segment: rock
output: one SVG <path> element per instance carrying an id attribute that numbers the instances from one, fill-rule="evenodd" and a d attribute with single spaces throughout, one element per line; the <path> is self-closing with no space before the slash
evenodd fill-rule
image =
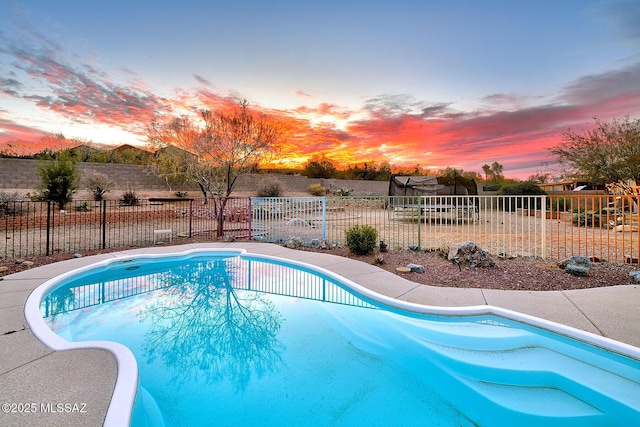
<path id="1" fill-rule="evenodd" d="M 471 267 L 495 267 L 495 261 L 491 258 L 490 254 L 472 242 L 465 242 L 451 247 L 447 258 L 458 265 L 467 265 Z"/>
<path id="2" fill-rule="evenodd" d="M 303 243 L 301 239 L 297 238 L 293 237 L 295 238 L 291 238 L 285 243 L 285 247 L 292 249 L 296 249 L 302 247 L 303 245 Z"/>
<path id="3" fill-rule="evenodd" d="M 628 274 L 635 283 L 640 283 L 640 271 L 636 270 L 637 271 L 632 271 Z"/>
<path id="4" fill-rule="evenodd" d="M 331 245 L 330 244 L 327 240 L 322 240 L 324 241 L 321 241 L 319 249 L 326 250 L 331 249 Z"/>
<path id="5" fill-rule="evenodd" d="M 419 247 L 416 245 L 409 245 L 408 247 L 411 251 L 415 251 L 413 252 L 419 251 Z"/>
<path id="6" fill-rule="evenodd" d="M 516 255 L 512 255 L 504 253 L 505 252 L 500 252 L 498 255 L 499 258 L 502 259 L 514 259 L 518 257 Z"/>
<path id="7" fill-rule="evenodd" d="M 309 242 L 309 246 L 313 248 L 320 248 L 321 242 L 319 239 L 315 238 Z"/>
<path id="8" fill-rule="evenodd" d="M 575 264 L 570 264 L 565 268 L 565 272 L 572 275 L 581 277 L 585 277 L 588 276 L 590 269 L 588 267 Z"/>
<path id="9" fill-rule="evenodd" d="M 0 266 L 0 273 L 8 271 L 10 269 L 6 266 Z"/>
<path id="10" fill-rule="evenodd" d="M 375 256 L 375 257 L 372 263 L 374 265 L 383 265 L 387 262 L 386 261 L 383 254 L 379 253 Z"/>
<path id="11" fill-rule="evenodd" d="M 21 264 L 21 265 L 29 267 L 34 265 L 34 262 L 30 261 L 23 261 Z"/>
<path id="12" fill-rule="evenodd" d="M 585 266 L 590 268 L 592 264 L 591 260 L 589 258 L 582 256 L 571 256 L 571 257 L 563 259 L 564 260 L 559 261 L 557 265 L 562 269 L 564 269 L 569 265 L 571 264 L 576 265 L 580 265 Z"/>
<path id="13" fill-rule="evenodd" d="M 558 266 L 562 269 L 564 269 L 566 273 L 582 277 L 587 276 L 592 266 L 592 262 L 589 258 L 582 256 L 573 256 L 563 260 L 558 263 Z"/>
<path id="14" fill-rule="evenodd" d="M 81 258 L 83 255 L 79 253 L 75 253 L 74 256 L 74 258 Z"/>
<path id="15" fill-rule="evenodd" d="M 418 273 L 425 273 L 425 267 L 421 265 L 414 264 L 410 263 L 412 264 L 408 264 L 406 267 L 410 269 L 411 272 Z"/>
<path id="16" fill-rule="evenodd" d="M 402 267 L 402 266 L 400 267 L 396 267 L 396 271 L 399 273 L 410 273 L 411 271 L 412 270 L 406 267 Z"/>

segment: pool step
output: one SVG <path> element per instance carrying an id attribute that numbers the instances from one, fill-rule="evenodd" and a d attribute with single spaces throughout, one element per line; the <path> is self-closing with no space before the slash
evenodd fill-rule
<path id="1" fill-rule="evenodd" d="M 640 383 L 631 378 L 627 378 L 613 373 L 599 367 L 544 348 L 526 347 L 500 351 L 477 350 L 463 349 L 431 343 L 422 343 L 438 356 L 435 360 L 438 365 L 478 394 L 498 405 L 513 411 L 545 417 L 560 418 L 591 418 L 606 414 L 628 414 L 629 419 L 637 419 L 640 426 Z"/>

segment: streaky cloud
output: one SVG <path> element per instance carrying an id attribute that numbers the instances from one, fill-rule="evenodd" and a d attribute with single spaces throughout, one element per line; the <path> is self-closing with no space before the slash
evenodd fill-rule
<path id="1" fill-rule="evenodd" d="M 208 87 L 212 86 L 210 82 L 211 81 L 209 81 L 201 76 L 200 76 L 196 74 L 193 75 L 197 82 L 205 86 L 209 86 Z"/>

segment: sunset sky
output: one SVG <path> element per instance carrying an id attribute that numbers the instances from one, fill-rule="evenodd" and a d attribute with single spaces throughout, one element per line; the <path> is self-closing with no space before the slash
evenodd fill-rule
<path id="1" fill-rule="evenodd" d="M 547 149 L 559 143 L 562 131 L 589 129 L 595 116 L 604 120 L 620 117 L 640 118 L 640 1 L 576 0 L 398 0 L 248 1 L 36 0 L 20 2 L 0 0 L 0 148 L 38 141 L 44 132 L 62 132 L 66 137 L 110 144 L 145 144 L 145 128 L 154 117 L 166 118 L 200 110 L 224 108 L 246 98 L 251 107 L 278 118 L 289 131 L 275 164 L 299 168 L 313 155 L 325 155 L 340 165 L 385 162 L 395 165 L 443 169 L 449 166 L 481 173 L 483 163 L 501 162 L 506 176 L 524 179 L 537 172 L 557 173 Z"/>

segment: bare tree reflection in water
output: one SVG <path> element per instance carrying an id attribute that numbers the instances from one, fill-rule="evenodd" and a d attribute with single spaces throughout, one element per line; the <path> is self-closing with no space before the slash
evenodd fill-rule
<path id="1" fill-rule="evenodd" d="M 76 309 L 75 296 L 71 287 L 69 286 L 64 286 L 54 290 L 54 291 L 47 294 L 45 298 L 42 300 L 40 309 L 41 313 L 44 318 L 49 318 L 49 322 L 53 326 L 59 314 L 63 314 Z"/>
<path id="2" fill-rule="evenodd" d="M 181 381 L 195 379 L 210 382 L 229 380 L 238 391 L 246 388 L 253 374 L 260 377 L 266 372 L 274 370 L 281 362 L 281 354 L 285 347 L 277 339 L 282 319 L 275 306 L 259 293 L 234 288 L 234 270 L 229 258 L 210 261 L 197 261 L 175 268 L 166 276 L 172 285 L 163 291 L 165 295 L 147 306 L 141 313 L 141 321 L 150 320 L 151 327 L 144 339 L 143 348 L 149 364 L 159 359 L 174 371 L 174 380 Z"/>

